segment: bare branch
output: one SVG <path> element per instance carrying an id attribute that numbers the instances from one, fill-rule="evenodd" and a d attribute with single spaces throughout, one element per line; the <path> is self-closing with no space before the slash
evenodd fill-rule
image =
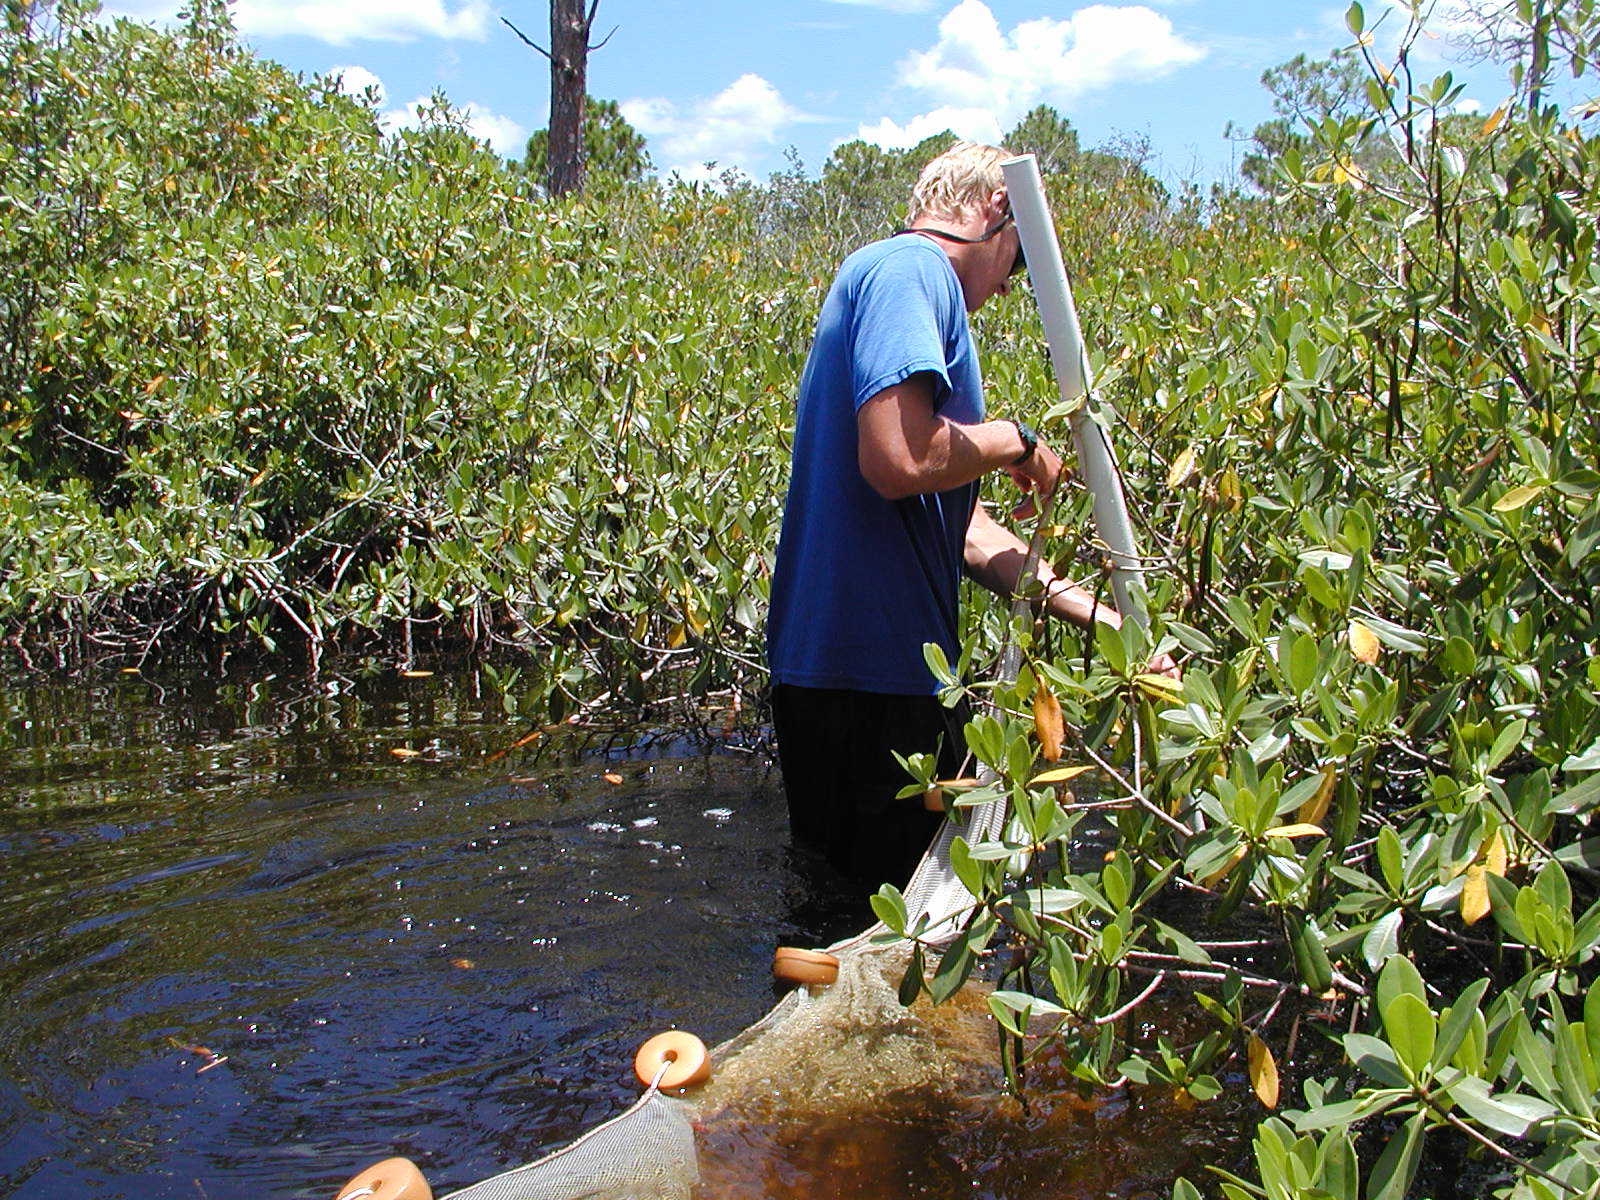
<path id="1" fill-rule="evenodd" d="M 548 61 L 552 57 L 548 51 L 531 40 L 507 18 L 500 16 L 501 21 L 525 44 L 545 57 Z"/>
<path id="2" fill-rule="evenodd" d="M 596 51 L 604 47 L 621 26 L 614 26 L 612 30 L 599 43 L 589 45 L 587 49 L 591 52 Z"/>

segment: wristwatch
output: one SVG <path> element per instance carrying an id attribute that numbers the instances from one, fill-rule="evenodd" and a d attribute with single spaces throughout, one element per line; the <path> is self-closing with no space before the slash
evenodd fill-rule
<path id="1" fill-rule="evenodd" d="M 1021 440 L 1023 447 L 1021 454 L 1013 461 L 1012 466 L 1019 466 L 1029 461 L 1035 452 L 1039 439 L 1037 432 L 1027 423 L 1013 419 L 1008 422 L 1013 425 Z"/>

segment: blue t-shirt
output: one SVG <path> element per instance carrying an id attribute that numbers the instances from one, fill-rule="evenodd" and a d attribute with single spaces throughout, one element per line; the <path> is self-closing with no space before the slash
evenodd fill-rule
<path id="1" fill-rule="evenodd" d="M 774 683 L 904 694 L 930 694 L 938 688 L 923 659 L 923 643 L 938 642 L 953 663 L 958 653 L 957 603 L 966 535 L 977 494 L 977 484 L 890 502 L 879 496 L 859 472 L 857 410 L 877 393 L 922 372 L 932 378 L 936 411 L 951 420 L 968 425 L 984 420 L 982 382 L 959 281 L 945 252 L 922 236 L 904 235 L 865 246 L 845 260 L 826 298 L 800 386 L 791 479 L 771 591 L 767 653 Z"/>

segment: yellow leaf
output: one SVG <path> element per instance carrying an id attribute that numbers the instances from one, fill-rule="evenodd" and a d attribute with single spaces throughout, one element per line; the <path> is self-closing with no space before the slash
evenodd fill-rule
<path id="1" fill-rule="evenodd" d="M 1153 673 L 1141 673 L 1135 678 L 1138 685 L 1153 699 L 1170 703 L 1177 703 L 1181 701 L 1182 684 L 1167 676 Z"/>
<path id="2" fill-rule="evenodd" d="M 1376 664 L 1380 653 L 1380 647 L 1377 637 L 1367 625 L 1359 620 L 1352 620 L 1347 631 L 1348 644 L 1354 657 L 1363 663 Z"/>
<path id="3" fill-rule="evenodd" d="M 434 673 L 433 671 L 424 669 L 407 669 L 400 672 L 401 676 L 407 678 L 424 678 L 431 677 Z"/>
<path id="4" fill-rule="evenodd" d="M 402 758 L 411 758 L 419 756 L 421 752 L 414 749 L 403 747 L 395 747 L 390 750 L 392 755 Z"/>
<path id="5" fill-rule="evenodd" d="M 1253 1090 L 1264 1106 L 1270 1109 L 1276 1109 L 1279 1099 L 1279 1080 L 1274 1058 L 1266 1044 L 1252 1032 L 1249 1038 L 1247 1055 L 1249 1073 Z"/>
<path id="6" fill-rule="evenodd" d="M 1545 490 L 1545 484 L 1530 484 L 1512 488 L 1500 497 L 1492 506 L 1494 511 L 1503 513 L 1519 509 L 1535 498 Z"/>
<path id="7" fill-rule="evenodd" d="M 1481 128 L 1481 134 L 1485 136 L 1490 135 L 1498 129 L 1504 120 L 1507 112 L 1506 106 L 1502 105 L 1493 112 L 1484 122 Z"/>
<path id="8" fill-rule="evenodd" d="M 1208 889 L 1214 889 L 1241 863 L 1248 853 L 1248 847 L 1242 843 L 1231 853 L 1226 861 L 1214 872 L 1202 881 L 1202 886 Z"/>
<path id="9" fill-rule="evenodd" d="M 1042 756 L 1049 762 L 1056 762 L 1060 759 L 1064 729 L 1063 716 L 1058 702 L 1042 679 L 1038 683 L 1033 703 L 1033 708 L 1036 732 L 1040 743 Z"/>
<path id="10" fill-rule="evenodd" d="M 980 780 L 970 777 L 964 777 L 955 779 L 936 781 L 935 786 L 940 789 L 963 790 L 979 786 Z"/>
<path id="11" fill-rule="evenodd" d="M 685 627 L 680 624 L 674 626 L 670 632 L 668 640 L 668 645 L 669 649 L 677 649 L 685 643 L 687 637 Z"/>
<path id="12" fill-rule="evenodd" d="M 1321 769 L 1321 782 L 1312 797 L 1302 804 L 1296 816 L 1300 822 L 1315 825 L 1320 824 L 1327 814 L 1338 779 L 1337 768 L 1331 763 Z"/>
<path id="13" fill-rule="evenodd" d="M 1228 512 L 1236 512 L 1242 506 L 1243 500 L 1241 480 L 1233 468 L 1229 466 L 1217 480 L 1217 496 Z"/>
<path id="14" fill-rule="evenodd" d="M 1296 823 L 1271 828 L 1265 831 L 1264 837 L 1279 837 L 1292 838 L 1308 836 L 1325 836 L 1325 832 L 1319 825 L 1312 823 Z"/>
<path id="15" fill-rule="evenodd" d="M 1047 770 L 1037 775 L 1029 782 L 1029 786 L 1052 783 L 1066 782 L 1092 771 L 1093 766 L 1076 766 L 1055 768 Z"/>
<path id="16" fill-rule="evenodd" d="M 1504 877 L 1507 869 L 1507 848 L 1501 833 L 1497 828 L 1489 837 L 1480 852 L 1486 871 L 1497 876 Z"/>
<path id="17" fill-rule="evenodd" d="M 607 783 L 613 786 L 618 786 L 625 782 L 622 775 L 612 772 L 608 772 L 603 775 L 603 780 Z"/>
<path id="18" fill-rule="evenodd" d="M 1463 921 L 1467 925 L 1472 925 L 1490 912 L 1491 905 L 1488 892 L 1485 865 L 1479 862 L 1474 862 L 1467 867 L 1460 898 L 1460 909 Z"/>
<path id="19" fill-rule="evenodd" d="M 1168 489 L 1176 489 L 1188 482 L 1195 476 L 1197 455 L 1193 446 L 1188 446 L 1171 463 L 1166 481 Z"/>

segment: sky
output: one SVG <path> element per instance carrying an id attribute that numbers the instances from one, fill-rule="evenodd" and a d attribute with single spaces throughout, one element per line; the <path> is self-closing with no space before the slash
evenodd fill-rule
<path id="1" fill-rule="evenodd" d="M 645 135 L 656 168 L 698 178 L 734 167 L 760 180 L 784 166 L 790 149 L 813 175 L 837 144 L 855 138 L 900 147 L 947 128 L 967 137 L 994 143 L 1033 105 L 1049 103 L 1072 122 L 1086 148 L 1146 140 L 1154 172 L 1173 183 L 1229 181 L 1248 147 L 1225 133 L 1230 123 L 1247 131 L 1273 115 L 1261 72 L 1302 52 L 1319 58 L 1352 40 L 1345 26 L 1346 4 L 1306 0 L 1146 0 L 1142 3 L 1078 3 L 1073 0 L 601 0 L 592 38 L 610 38 L 589 57 L 589 92 L 618 102 L 630 122 Z M 471 129 L 505 156 L 520 157 L 527 135 L 547 123 L 549 65 L 502 23 L 502 17 L 548 48 L 548 7 L 538 0 L 239 0 L 231 8 L 242 35 L 259 52 L 307 75 L 337 73 L 353 93 L 369 86 L 388 128 L 415 124 L 418 104 L 438 89 L 467 113 Z M 1454 66 L 1467 110 L 1492 111 L 1508 88 L 1497 65 L 1464 66 L 1447 33 L 1460 19 L 1444 13 L 1438 34 L 1419 41 L 1415 62 L 1430 73 Z M 105 0 L 107 13 L 171 21 L 182 0 Z M 1376 51 L 1403 22 L 1391 11 L 1377 33 Z M 1367 0 L 1369 27 L 1396 0 Z"/>

